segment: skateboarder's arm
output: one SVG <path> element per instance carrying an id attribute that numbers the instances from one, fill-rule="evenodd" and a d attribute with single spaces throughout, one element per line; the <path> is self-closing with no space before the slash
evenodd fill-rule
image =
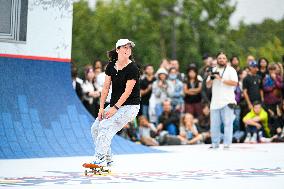
<path id="1" fill-rule="evenodd" d="M 100 103 L 100 109 L 104 109 L 104 106 L 107 96 L 108 95 L 111 82 L 111 76 L 106 75 L 105 78 L 105 80 L 102 91 Z"/>

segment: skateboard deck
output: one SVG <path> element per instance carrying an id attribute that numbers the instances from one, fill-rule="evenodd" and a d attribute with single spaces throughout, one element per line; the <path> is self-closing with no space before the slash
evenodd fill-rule
<path id="1" fill-rule="evenodd" d="M 82 165 L 85 169 L 85 173 L 84 171 L 85 176 L 88 176 L 89 172 L 90 173 L 94 175 L 102 175 L 109 174 L 111 172 L 109 168 L 110 167 L 99 166 L 95 164 L 87 163 L 85 163 Z"/>

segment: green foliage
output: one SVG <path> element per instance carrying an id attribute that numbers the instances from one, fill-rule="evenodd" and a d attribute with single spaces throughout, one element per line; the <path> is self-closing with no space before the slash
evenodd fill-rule
<path id="1" fill-rule="evenodd" d="M 117 39 L 122 38 L 128 38 L 134 41 L 137 45 L 135 49 L 135 60 L 142 64 L 154 64 L 157 69 L 162 58 L 177 58 L 181 63 L 181 67 L 183 68 L 190 63 L 200 63 L 203 53 L 215 53 L 215 51 L 223 46 L 223 38 L 229 30 L 229 17 L 234 10 L 234 6 L 229 5 L 229 0 L 219 0 L 215 1 L 201 0 L 165 0 L 161 1 L 151 0 L 126 0 L 97 1 L 95 10 L 90 10 L 85 1 L 82 0 L 74 4 L 72 60 L 80 67 L 86 64 L 94 62 L 95 57 L 106 61 L 106 51 L 112 49 Z"/>
<path id="2" fill-rule="evenodd" d="M 181 69 L 184 69 L 188 64 L 193 63 L 201 64 L 201 56 L 206 53 L 213 55 L 218 51 L 223 50 L 229 55 L 239 55 L 243 61 L 248 54 L 252 54 L 257 57 L 261 56 L 265 56 L 272 61 L 279 61 L 280 57 L 283 53 L 284 31 L 284 19 L 278 22 L 271 20 L 266 20 L 261 24 L 244 25 L 242 22 L 237 30 L 230 30 L 229 19 L 235 10 L 235 6 L 230 4 L 230 0 L 163 0 L 159 1 L 155 0 L 97 0 L 95 9 L 91 11 L 86 1 L 82 0 L 74 3 L 72 51 L 72 59 L 81 71 L 84 65 L 91 63 L 97 58 L 107 62 L 106 52 L 114 48 L 115 42 L 120 38 L 127 38 L 135 42 L 134 55 L 137 62 L 143 65 L 148 64 L 152 64 L 157 68 L 162 58 L 177 58 L 181 65 Z"/>

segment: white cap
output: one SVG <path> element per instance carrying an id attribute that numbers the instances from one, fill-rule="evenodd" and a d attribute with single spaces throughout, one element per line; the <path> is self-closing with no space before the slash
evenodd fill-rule
<path id="1" fill-rule="evenodd" d="M 159 68 L 156 73 L 156 78 L 159 74 L 163 74 L 168 75 L 168 73 L 166 69 L 164 68 Z"/>
<path id="2" fill-rule="evenodd" d="M 117 48 L 124 45 L 129 44 L 133 47 L 135 46 L 135 43 L 127 39 L 119 39 L 116 43 L 116 48 Z"/>

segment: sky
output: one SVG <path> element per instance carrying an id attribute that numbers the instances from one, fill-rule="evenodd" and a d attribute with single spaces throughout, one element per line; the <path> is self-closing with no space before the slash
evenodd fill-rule
<path id="1" fill-rule="evenodd" d="M 240 21 L 242 20 L 247 24 L 256 23 L 260 23 L 266 18 L 271 18 L 277 20 L 281 20 L 279 19 L 284 18 L 284 0 L 230 0 L 233 4 L 237 2 L 237 6 L 236 10 L 230 19 L 230 23 L 232 27 L 237 27 Z M 91 7 L 94 7 L 95 3 L 96 0 L 88 0 Z"/>
<path id="2" fill-rule="evenodd" d="M 231 26 L 236 27 L 239 23 L 242 19 L 246 24 L 256 23 L 260 23 L 266 18 L 271 18 L 277 20 L 284 18 L 284 0 L 231 0 L 233 4 L 234 3 L 237 2 L 237 6 L 236 10 L 232 16 L 231 15 L 230 22 Z"/>

